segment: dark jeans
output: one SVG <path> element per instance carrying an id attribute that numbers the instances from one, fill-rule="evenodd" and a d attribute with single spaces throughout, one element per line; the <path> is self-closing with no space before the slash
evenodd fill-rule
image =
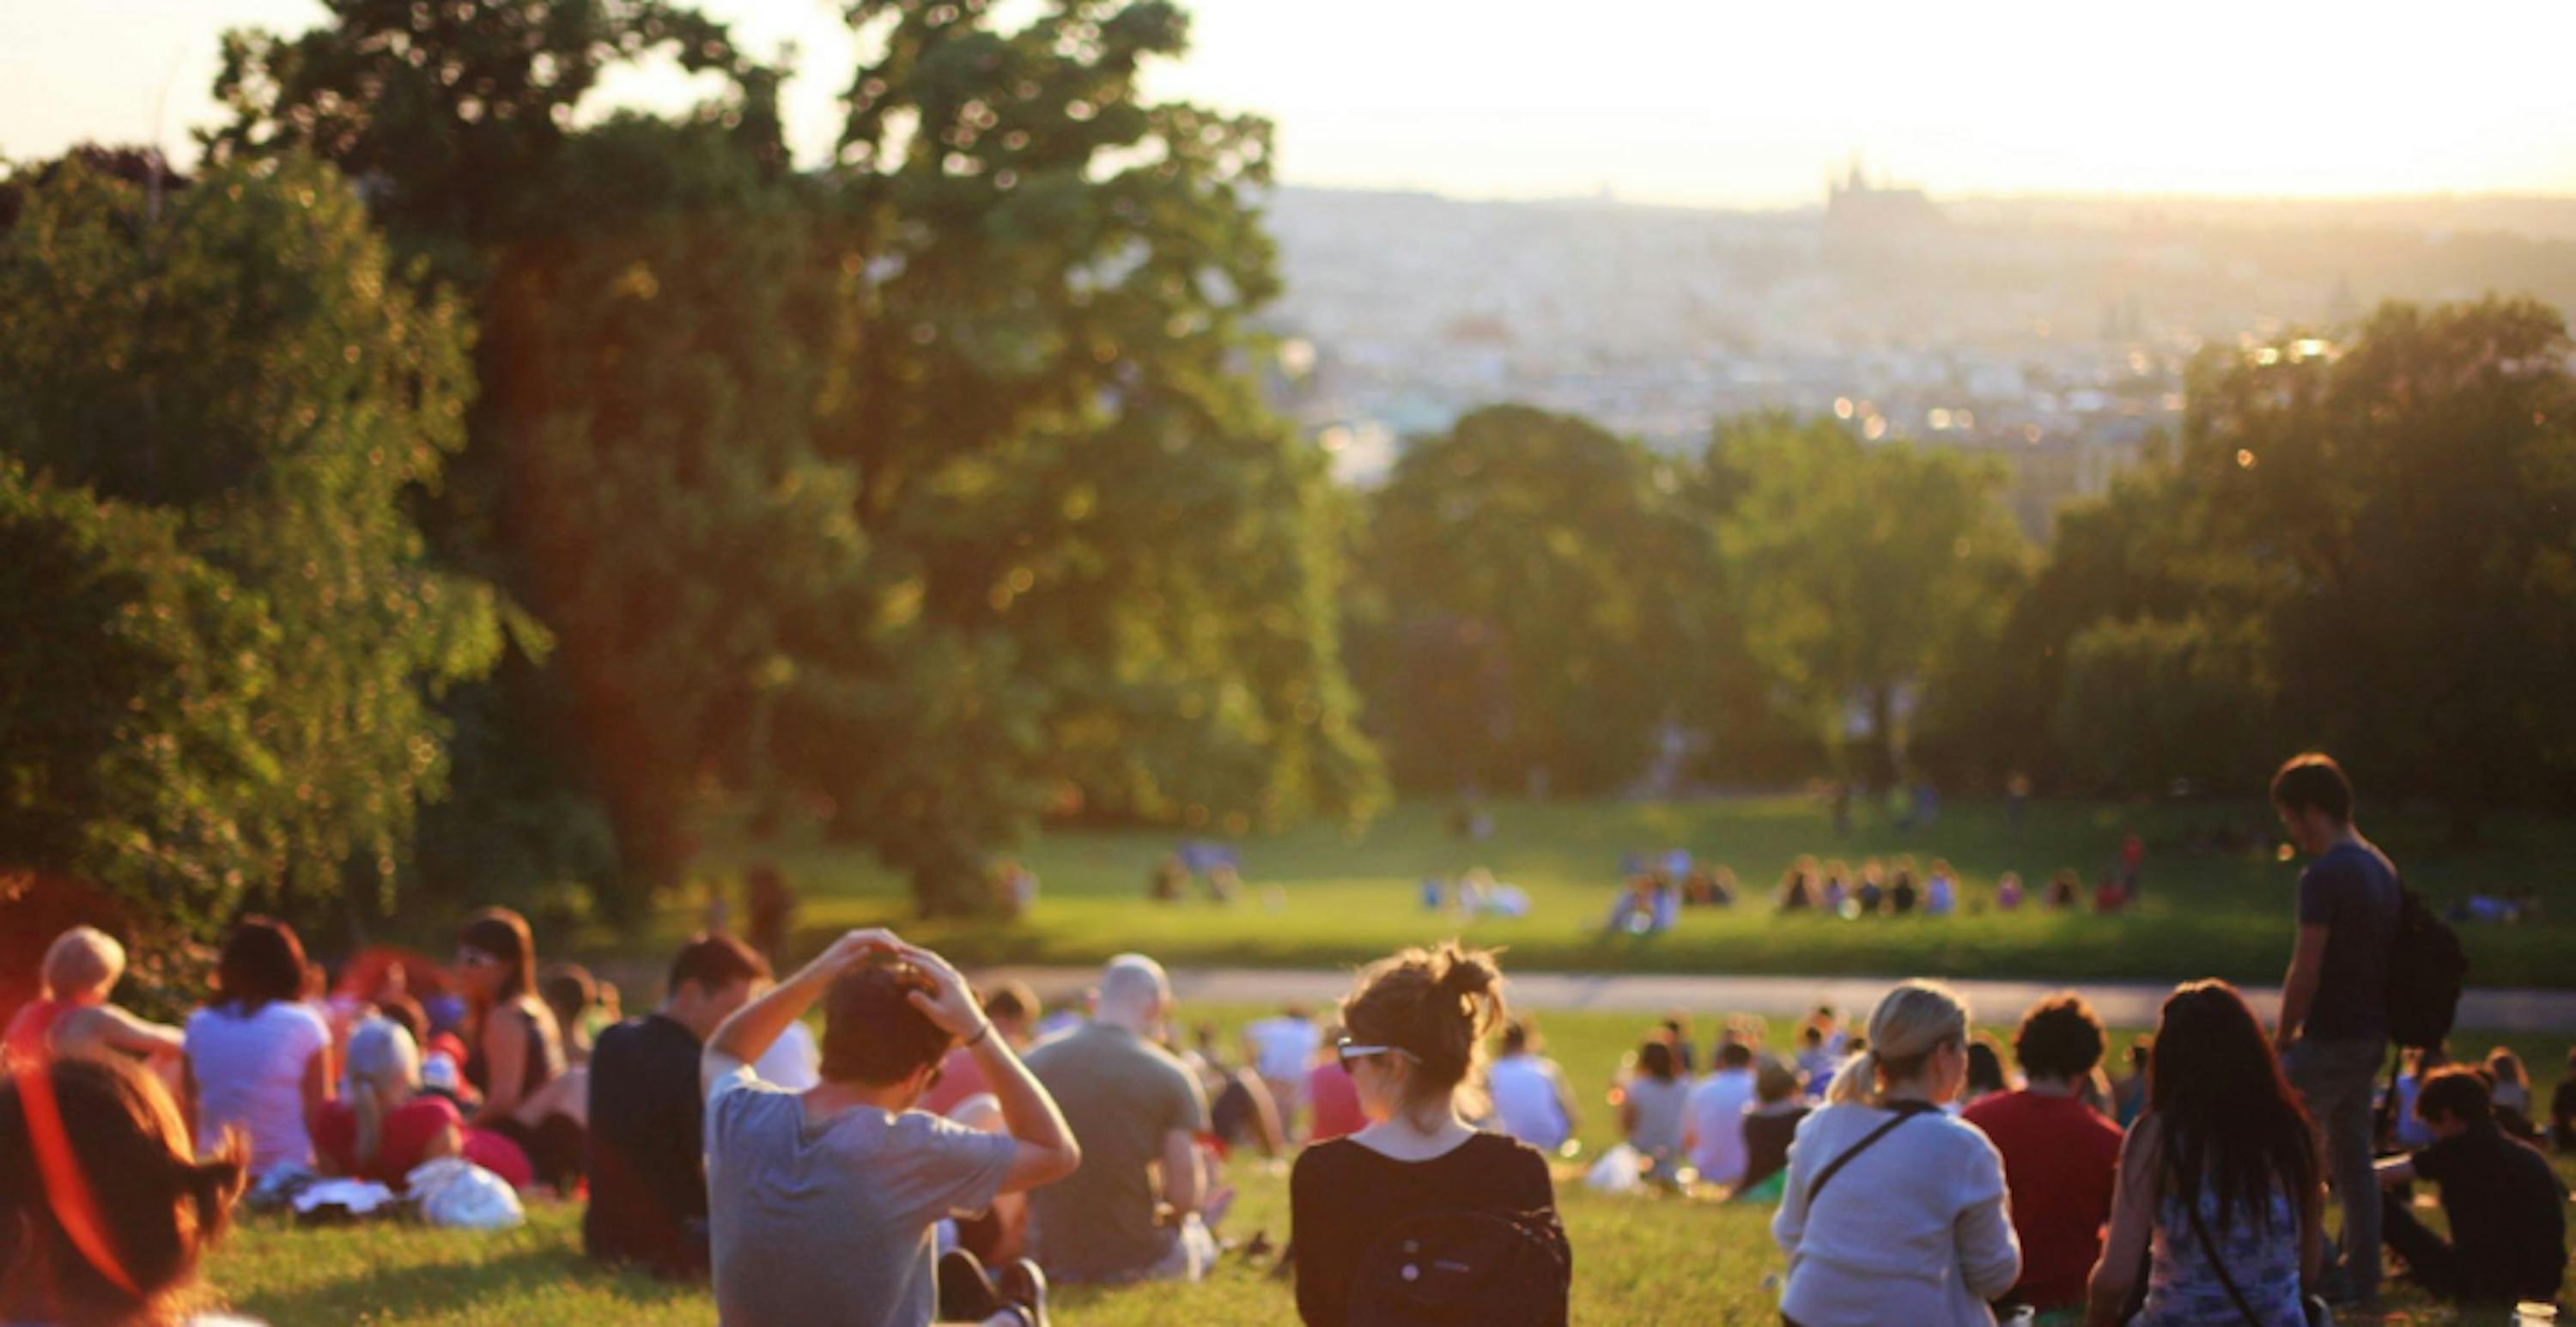
<path id="1" fill-rule="evenodd" d="M 2285 1074 L 2324 1136 L 2328 1178 L 2343 1216 L 2342 1251 L 2347 1285 L 2356 1301 L 2375 1302 L 2381 1277 L 2380 1261 L 2382 1198 L 2373 1163 L 2373 1087 L 2386 1058 L 2386 1043 L 2381 1039 L 2321 1040 L 2311 1038 L 2297 1041 L 2281 1056 Z"/>
<path id="2" fill-rule="evenodd" d="M 2414 1217 L 2405 1198 L 2393 1193 L 2384 1195 L 2381 1230 L 2385 1246 L 2407 1262 L 2416 1280 L 2438 1299 L 2457 1300 L 2465 1297 L 2466 1275 L 2458 1251 Z"/>
<path id="3" fill-rule="evenodd" d="M 1025 1309 L 1002 1296 L 976 1256 L 961 1250 L 952 1250 L 940 1256 L 936 1268 L 936 1320 L 945 1323 L 983 1323 L 995 1315 L 1007 1311 L 1019 1314 L 1025 1322 L 1033 1319 Z"/>

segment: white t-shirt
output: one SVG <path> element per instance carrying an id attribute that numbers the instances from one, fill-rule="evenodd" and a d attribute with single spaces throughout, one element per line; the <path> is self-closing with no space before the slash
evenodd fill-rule
<path id="1" fill-rule="evenodd" d="M 1988 1301 L 2009 1289 L 2021 1274 L 2020 1248 L 2008 1214 L 2000 1153 L 1977 1127 L 1936 1111 L 1905 1121 L 1843 1169 L 1812 1210 L 1807 1200 L 1817 1175 L 1890 1118 L 1890 1112 L 1859 1104 L 1837 1104 L 1816 1110 L 1800 1122 L 1789 1156 L 1789 1173 L 1772 1232 L 1789 1259 L 1780 1311 L 1798 1322 L 1852 1324 L 1856 1327 L 1994 1327 Z"/>
<path id="2" fill-rule="evenodd" d="M 312 1165 L 313 1153 L 304 1113 L 303 1086 L 307 1064 L 329 1044 L 330 1034 L 321 1017 L 301 1002 L 272 1002 L 245 1016 L 229 1005 L 201 1008 L 190 1016 L 184 1029 L 184 1050 L 197 1095 L 197 1146 L 201 1152 L 217 1147 L 228 1127 L 242 1130 L 249 1140 L 251 1173 L 258 1176 L 282 1164 Z"/>
<path id="3" fill-rule="evenodd" d="M 819 1054 L 812 1032 L 801 1020 L 789 1023 L 770 1047 L 753 1065 L 754 1073 L 764 1082 L 793 1091 L 804 1091 L 819 1085 Z"/>
<path id="4" fill-rule="evenodd" d="M 1247 1026 L 1243 1032 L 1254 1053 L 1256 1074 L 1265 1079 L 1289 1079 L 1302 1080 L 1320 1046 L 1321 1033 L 1312 1021 L 1282 1015 L 1257 1021 Z"/>
<path id="5" fill-rule="evenodd" d="M 1552 1153 L 1562 1145 L 1571 1130 L 1562 1106 L 1558 1070 L 1552 1062 L 1527 1053 L 1500 1057 L 1490 1065 L 1488 1083 L 1495 1124 L 1500 1131 L 1543 1151 Z"/>
<path id="6" fill-rule="evenodd" d="M 1687 1107 L 1694 1138 L 1692 1161 L 1704 1182 L 1731 1186 L 1742 1180 L 1748 1163 L 1742 1116 L 1755 1095 L 1755 1073 L 1749 1068 L 1719 1069 L 1708 1075 L 1693 1090 Z"/>

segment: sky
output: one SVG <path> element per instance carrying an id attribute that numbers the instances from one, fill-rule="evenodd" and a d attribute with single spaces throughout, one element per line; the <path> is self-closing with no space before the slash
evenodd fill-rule
<path id="1" fill-rule="evenodd" d="M 1149 74 L 1149 93 L 1266 114 L 1277 123 L 1280 176 L 1294 185 L 1427 189 L 1459 197 L 1559 197 L 1610 192 L 1625 200 L 1681 205 L 1778 207 L 1818 201 L 1827 171 L 1858 153 L 1880 172 L 1945 197 L 2114 193 L 2313 197 L 2453 193 L 2576 193 L 2576 4 L 2563 0 L 2460 0 L 2438 7 L 2373 0 L 2166 0 L 2154 5 L 1996 0 L 1742 4 L 1734 0 L 1620 0 L 1606 4 L 1496 0 L 1184 0 L 1194 17 L 1193 52 Z M 43 157 L 80 140 L 154 141 L 185 162 L 189 129 L 213 122 L 218 33 L 237 24 L 301 30 L 324 14 L 316 0 L 0 0 L 0 156 Z M 856 50 L 833 5 L 816 0 L 700 0 L 761 52 L 795 42 L 803 72 L 788 91 L 790 138 L 808 161 L 827 151 Z M 608 101 L 674 108 L 693 96 L 674 69 L 624 73 L 601 91 Z"/>

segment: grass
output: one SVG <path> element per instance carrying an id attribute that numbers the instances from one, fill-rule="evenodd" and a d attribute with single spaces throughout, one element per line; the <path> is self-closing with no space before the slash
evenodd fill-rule
<path id="1" fill-rule="evenodd" d="M 350 1323 L 402 1326 L 595 1322 L 702 1324 L 712 1319 L 712 1302 L 701 1292 L 594 1269 L 580 1259 L 578 1207 L 540 1202 L 520 1230 L 489 1234 L 384 1226 L 299 1230 L 274 1217 L 248 1220 L 218 1256 L 210 1277 L 235 1308 L 281 1327 Z M 1579 1160 L 1560 1167 L 1557 1193 L 1575 1251 L 1574 1322 L 1590 1324 L 1710 1324 L 1776 1322 L 1776 1288 L 1764 1285 L 1783 1265 L 1768 1230 L 1770 1210 L 1653 1195 L 1610 1197 L 1582 1188 Z M 1055 1315 L 1062 1327 L 1138 1327 L 1291 1324 L 1296 1320 L 1289 1286 L 1266 1276 L 1267 1268 L 1231 1258 L 1203 1285 L 1064 1292 Z M 1579 1136 L 1585 1158 L 1616 1140 L 1615 1122 L 1601 1099 L 1612 1075 L 1652 1020 L 1624 1013 L 1546 1014 L 1542 1027 L 1584 1108 Z M 1278 1243 L 1288 1234 L 1286 1163 L 1243 1158 L 1227 1174 L 1242 1191 L 1226 1230 L 1238 1240 L 1264 1230 Z M 1182 1011 L 1184 1025 L 1213 1024 L 1228 1042 L 1241 1024 L 1268 1011 L 1236 1006 L 1193 1006 Z M 2417 1325 L 2462 1321 L 2403 1292 L 2394 1303 Z M 2564 1049 L 2528 1040 L 2504 1039 L 2531 1058 Z M 1694 1011 L 1703 1038 L 1723 1011 Z M 1771 1022 L 1772 1044 L 1783 1044 L 1786 1025 Z M 2489 1045 L 2490 1038 L 2464 1033 L 2463 1044 Z M 2117 1048 L 2135 1033 L 2115 1034 Z"/>
<path id="2" fill-rule="evenodd" d="M 711 888 L 729 888 L 753 859 L 776 860 L 801 895 L 797 940 L 810 947 L 849 925 L 895 924 L 964 963 L 1092 963 L 1122 950 L 1143 949 L 1176 966 L 1317 967 L 1352 963 L 1452 933 L 1512 949 L 1511 965 L 1532 970 L 2019 977 L 2076 981 L 2215 975 L 2241 981 L 2276 981 L 2286 959 L 2296 867 L 2277 858 L 2271 843 L 2233 853 L 2195 849 L 2220 825 L 2264 829 L 2261 807 L 2241 804 L 2035 802 L 2016 831 L 2000 802 L 1951 802 L 1935 827 L 1907 832 L 1869 814 L 1838 841 L 1820 804 L 1794 796 L 1683 803 L 1499 804 L 1494 837 L 1476 844 L 1447 835 L 1440 806 L 1408 803 L 1356 833 L 1315 826 L 1239 841 L 1247 887 L 1239 903 L 1158 905 L 1143 898 L 1148 871 L 1182 836 L 1170 831 L 1056 831 L 1029 845 L 1022 858 L 1044 881 L 1038 905 L 1015 923 L 914 921 L 902 882 L 863 852 L 798 835 L 761 851 L 727 839 L 704 857 L 702 878 L 667 910 L 659 941 L 697 923 Z M 2465 894 L 2538 887 L 2551 907 L 2546 923 L 2463 927 L 2476 985 L 2576 986 L 2576 967 L 2564 962 L 2576 884 L 2544 864 L 2576 859 L 2576 821 L 2497 817 L 2476 850 L 2446 850 L 2439 818 L 2395 816 L 2364 823 L 2437 906 Z M 1799 853 L 1831 857 L 1947 857 L 1965 877 L 1968 905 L 1960 916 L 1849 921 L 1812 916 L 1777 917 L 1760 900 Z M 1734 868 L 1756 899 L 1731 909 L 1689 910 L 1673 932 L 1653 937 L 1603 935 L 1623 853 L 1675 846 Z M 2143 905 L 2120 917 L 1993 911 L 1984 906 L 1999 873 L 2014 869 L 2035 885 L 2063 865 L 2096 877 L 2131 831 L 2148 843 Z M 1421 908 L 1419 881 L 1483 866 L 1530 894 L 1532 916 L 1467 922 Z"/>

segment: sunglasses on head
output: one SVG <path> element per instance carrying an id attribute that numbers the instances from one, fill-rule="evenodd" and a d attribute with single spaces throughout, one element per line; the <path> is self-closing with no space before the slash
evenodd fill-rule
<path id="1" fill-rule="evenodd" d="M 1334 1047 L 1338 1058 L 1346 1073 L 1357 1062 L 1378 1056 L 1393 1055 L 1409 1061 L 1419 1062 L 1419 1056 L 1402 1048 L 1389 1045 L 1360 1044 L 1349 1038 L 1341 1038 Z"/>
<path id="2" fill-rule="evenodd" d="M 462 946 L 457 951 L 456 959 L 459 966 L 476 967 L 497 965 L 500 961 L 496 956 L 488 952 L 472 946 Z"/>

